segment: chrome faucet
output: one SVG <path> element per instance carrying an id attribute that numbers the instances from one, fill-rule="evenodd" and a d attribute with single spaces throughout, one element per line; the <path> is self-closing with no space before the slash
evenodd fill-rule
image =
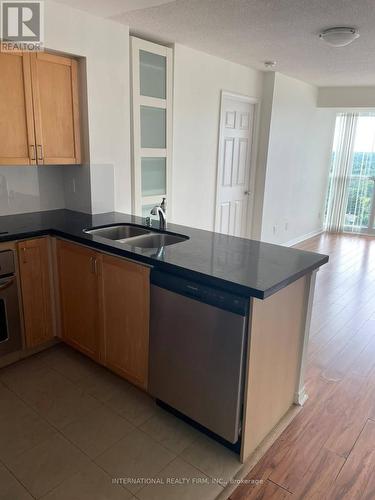
<path id="1" fill-rule="evenodd" d="M 159 225 L 160 229 L 164 230 L 166 225 L 166 199 L 167 198 L 163 197 L 162 201 L 159 205 L 155 205 L 152 209 L 150 213 L 152 215 L 158 215 L 159 217 Z"/>

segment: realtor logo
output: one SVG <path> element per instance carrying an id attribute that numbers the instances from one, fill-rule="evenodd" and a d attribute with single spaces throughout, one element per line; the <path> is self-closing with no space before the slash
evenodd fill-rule
<path id="1" fill-rule="evenodd" d="M 39 1 L 31 1 L 26 0 L 22 1 L 1 1 L 1 51 L 38 51 L 43 50 L 44 26 L 43 22 L 44 6 L 43 2 Z"/>

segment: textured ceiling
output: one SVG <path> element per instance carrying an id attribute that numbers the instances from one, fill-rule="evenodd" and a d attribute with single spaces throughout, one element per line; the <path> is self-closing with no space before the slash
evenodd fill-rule
<path id="1" fill-rule="evenodd" d="M 164 3 L 156 0 L 112 0 L 105 2 L 93 0 L 60 0 L 92 12 L 93 6 L 101 6 L 101 15 L 129 25 L 133 33 L 169 43 L 177 42 L 244 65 L 262 69 L 264 60 L 277 60 L 275 70 L 302 80 L 322 86 L 375 85 L 375 0 L 179 0 L 145 8 L 145 4 Z M 348 46 L 339 48 L 330 47 L 317 38 L 319 31 L 330 26 L 353 26 L 359 29 L 361 37 Z M 134 8 L 135 3 L 140 8 L 126 12 L 126 8 Z"/>
<path id="2" fill-rule="evenodd" d="M 129 11 L 136 10 L 173 2 L 175 0 L 54 0 L 60 3 L 65 4 L 77 9 L 89 12 L 94 15 L 101 17 L 112 17 Z"/>

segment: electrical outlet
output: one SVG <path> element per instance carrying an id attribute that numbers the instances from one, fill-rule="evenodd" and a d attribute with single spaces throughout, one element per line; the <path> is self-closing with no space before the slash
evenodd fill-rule
<path id="1" fill-rule="evenodd" d="M 76 183 L 75 178 L 73 178 L 72 183 L 73 193 L 76 193 Z"/>
<path id="2" fill-rule="evenodd" d="M 277 225 L 274 225 L 273 228 L 273 234 L 276 234 L 277 232 Z"/>

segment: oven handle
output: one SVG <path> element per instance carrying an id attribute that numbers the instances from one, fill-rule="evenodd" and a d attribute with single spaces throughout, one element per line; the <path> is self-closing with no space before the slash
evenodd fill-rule
<path id="1" fill-rule="evenodd" d="M 13 284 L 17 278 L 13 277 L 9 279 L 4 283 L 0 284 L 0 291 L 1 291 L 7 288 Z"/>

